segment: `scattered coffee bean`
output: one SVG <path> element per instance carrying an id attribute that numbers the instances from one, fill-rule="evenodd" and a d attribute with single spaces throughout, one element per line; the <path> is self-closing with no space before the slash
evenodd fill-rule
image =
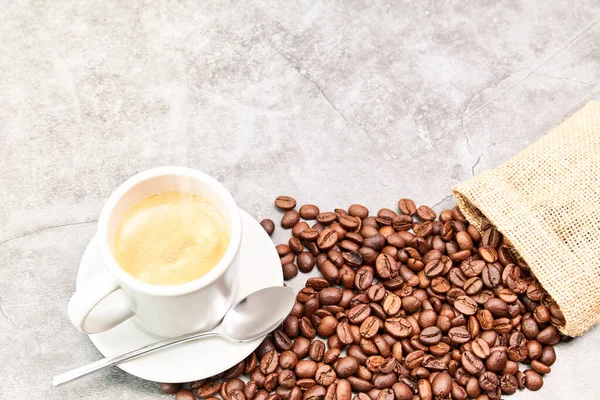
<path id="1" fill-rule="evenodd" d="M 168 394 L 173 394 L 177 393 L 180 387 L 180 384 L 176 383 L 160 383 L 160 387 L 163 393 Z"/>
<path id="2" fill-rule="evenodd" d="M 281 220 L 281 226 L 286 229 L 291 228 L 299 222 L 300 218 L 300 217 L 299 213 L 295 210 L 289 209 L 291 210 L 286 211 L 283 216 Z"/>
<path id="3" fill-rule="evenodd" d="M 176 395 L 175 400 L 196 400 L 196 398 L 194 394 L 191 390 L 187 389 L 180 389 L 180 390 L 176 392 Z"/>
<path id="4" fill-rule="evenodd" d="M 294 198 L 287 196 L 278 196 L 275 200 L 275 206 L 281 210 L 287 211 L 293 209 L 296 205 L 296 201 Z"/>
<path id="5" fill-rule="evenodd" d="M 272 235 L 275 229 L 275 225 L 273 221 L 270 219 L 263 219 L 260 223 L 260 224 L 270 237 Z"/>
<path id="6" fill-rule="evenodd" d="M 306 220 L 315 220 L 320 212 L 319 209 L 316 205 L 310 204 L 306 204 L 302 206 L 301 206 L 299 210 L 299 213 L 302 218 Z"/>
<path id="7" fill-rule="evenodd" d="M 436 213 L 427 206 L 416 207 L 412 200 L 402 198 L 398 203 L 400 214 L 384 207 L 371 217 L 366 207 L 355 203 L 347 209 L 321 212 L 316 205 L 306 204 L 295 210 L 296 200 L 281 195 L 275 203 L 283 211 L 282 226 L 293 233 L 286 244 L 276 245 L 285 279 L 297 279 L 298 272 L 311 272 L 316 265 L 323 278 L 309 278 L 297 295 L 293 309 L 280 328 L 269 335 L 253 354 L 215 378 L 189 383 L 198 396 L 209 399 L 219 393 L 224 400 L 351 400 L 353 391 L 357 392 L 355 400 L 500 399 L 501 394 L 512 394 L 518 389 L 539 390 L 543 384 L 542 374 L 548 374 L 556 359 L 553 346 L 562 339 L 556 327 L 566 324 L 564 316 L 522 261 L 516 261 L 497 230 L 484 221 L 482 234 L 466 220 L 457 208 L 443 211 L 436 222 Z M 185 400 L 194 393 L 175 387 L 165 388 Z M 267 233 L 272 234 L 275 228 L 272 220 L 265 219 L 261 223 Z M 524 372 L 518 371 L 520 361 L 531 366 Z M 245 386 L 238 377 L 243 374 L 251 378 Z M 317 221 L 312 227 L 300 219 Z"/>

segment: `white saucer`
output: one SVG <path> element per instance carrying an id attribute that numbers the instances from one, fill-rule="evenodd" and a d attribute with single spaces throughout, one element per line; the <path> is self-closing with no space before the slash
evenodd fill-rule
<path id="1" fill-rule="evenodd" d="M 229 368 L 246 357 L 261 343 L 262 339 L 244 343 L 233 343 L 219 337 L 208 337 L 175 346 L 152 353 L 119 365 L 124 371 L 146 380 L 171 383 L 192 381 L 212 376 Z M 243 260 L 240 266 L 238 295 L 238 299 L 263 288 L 283 285 L 283 277 L 279 257 L 271 240 L 260 224 L 244 211 L 240 209 L 242 217 L 243 235 L 239 255 Z M 142 328 L 134 317 L 108 331 L 99 334 L 89 335 L 92 342 L 105 357 L 136 349 L 162 339 L 152 335 Z M 86 249 L 82 258 L 77 278 L 77 287 L 81 286 L 84 282 L 104 268 L 95 245 L 95 236 Z M 198 312 L 202 313 L 202 305 L 198 305 Z"/>

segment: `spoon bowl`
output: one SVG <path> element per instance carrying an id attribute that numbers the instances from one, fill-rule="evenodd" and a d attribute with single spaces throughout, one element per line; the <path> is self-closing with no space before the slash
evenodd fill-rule
<path id="1" fill-rule="evenodd" d="M 265 335 L 275 329 L 287 316 L 291 310 L 295 302 L 295 296 L 293 290 L 284 286 L 266 288 L 253 293 L 240 301 L 229 310 L 221 323 L 221 330 L 223 334 L 233 341 L 248 341 L 253 340 Z"/>

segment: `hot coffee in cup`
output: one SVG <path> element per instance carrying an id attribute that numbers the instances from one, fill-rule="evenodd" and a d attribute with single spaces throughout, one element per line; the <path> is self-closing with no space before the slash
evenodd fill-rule
<path id="1" fill-rule="evenodd" d="M 168 337 L 211 328 L 219 322 L 235 298 L 237 289 L 238 253 L 242 234 L 240 212 L 233 198 L 220 183 L 199 171 L 180 167 L 164 167 L 143 172 L 127 180 L 107 200 L 98 222 L 98 249 L 106 270 L 91 279 L 78 289 L 69 302 L 68 315 L 77 328 L 87 333 L 98 333 L 109 329 L 135 315 L 140 323 L 155 334 Z M 109 295 L 111 301 L 104 301 Z"/>
<path id="2" fill-rule="evenodd" d="M 143 199 L 129 208 L 120 222 L 114 238 L 114 256 L 118 265 L 130 275 L 144 282 L 155 285 L 178 285 L 200 278 L 213 268 L 223 256 L 229 244 L 230 238 L 229 228 L 219 210 L 206 199 L 192 193 L 180 192 L 163 192 Z"/>

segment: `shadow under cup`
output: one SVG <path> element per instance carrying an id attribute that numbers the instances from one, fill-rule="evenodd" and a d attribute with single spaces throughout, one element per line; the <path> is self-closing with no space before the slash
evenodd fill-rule
<path id="1" fill-rule="evenodd" d="M 241 240 L 241 219 L 239 210 L 234 200 L 227 190 L 215 179 L 199 171 L 181 167 L 163 167 L 140 173 L 123 183 L 109 198 L 102 211 L 98 225 L 98 234 L 101 255 L 108 269 L 116 279 L 124 293 L 140 323 L 152 333 L 165 337 L 172 337 L 196 331 L 209 329 L 218 324 L 236 297 L 239 262 L 236 258 Z M 122 219 L 131 206 L 143 199 L 164 192 L 178 192 L 191 193 L 204 198 L 220 211 L 229 228 L 230 242 L 222 258 L 209 272 L 197 279 L 178 285 L 168 286 L 154 285 L 138 280 L 119 267 L 113 255 L 115 233 Z"/>

